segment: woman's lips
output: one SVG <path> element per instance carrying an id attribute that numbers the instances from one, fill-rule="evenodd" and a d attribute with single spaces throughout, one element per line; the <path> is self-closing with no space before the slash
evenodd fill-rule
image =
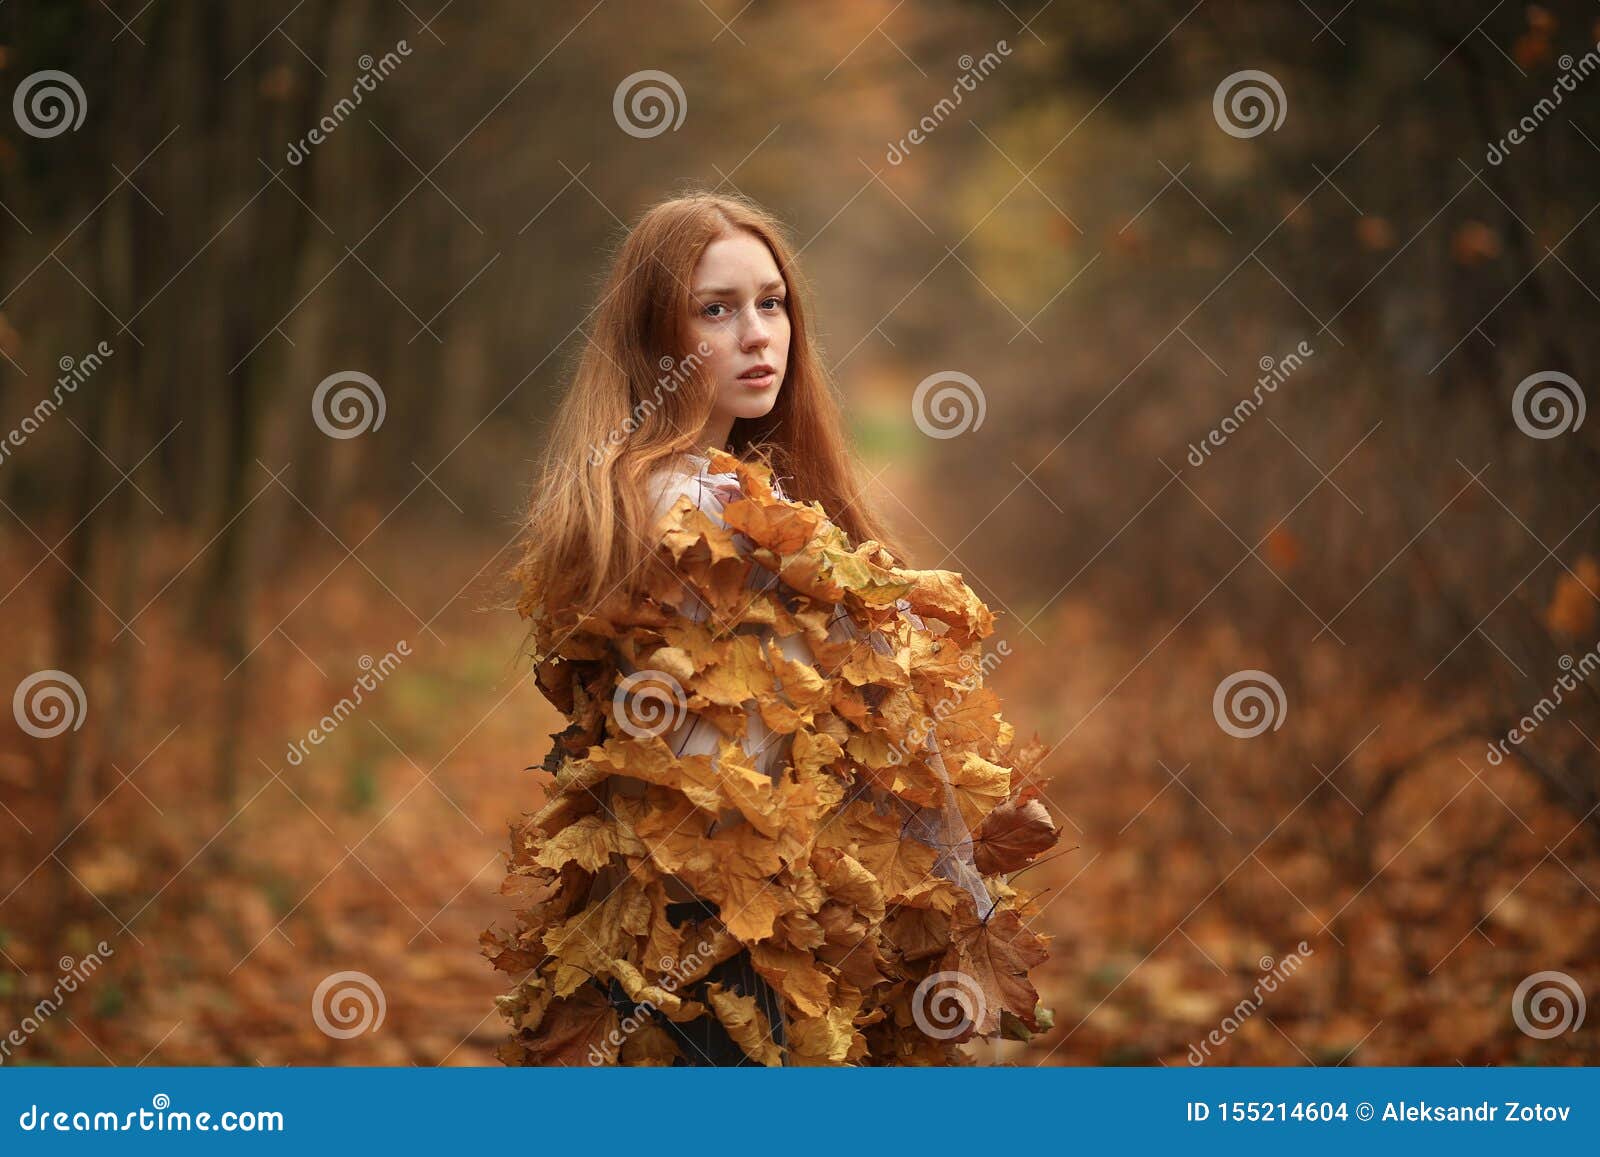
<path id="1" fill-rule="evenodd" d="M 736 379 L 741 385 L 757 390 L 770 388 L 776 381 L 776 372 L 768 372 L 757 376 L 749 377 L 741 377 Z"/>

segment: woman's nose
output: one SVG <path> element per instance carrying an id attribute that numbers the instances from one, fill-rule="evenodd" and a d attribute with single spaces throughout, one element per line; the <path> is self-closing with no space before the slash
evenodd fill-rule
<path id="1" fill-rule="evenodd" d="M 765 346 L 769 340 L 768 322 L 757 314 L 752 313 L 748 315 L 741 332 L 741 344 L 743 348 L 750 349 Z"/>

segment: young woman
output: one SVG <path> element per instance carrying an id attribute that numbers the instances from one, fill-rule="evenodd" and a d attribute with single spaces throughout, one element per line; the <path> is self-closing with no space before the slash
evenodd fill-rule
<path id="1" fill-rule="evenodd" d="M 556 776 L 543 809 L 514 826 L 507 890 L 525 904 L 513 933 L 485 932 L 485 954 L 521 981 L 499 1004 L 514 1032 L 499 1054 L 508 1064 L 971 1064 L 955 1046 L 974 1037 L 1026 1037 L 1049 1026 L 1028 974 L 1046 955 L 1045 941 L 1026 927 L 1027 905 L 1004 878 L 1056 842 L 1057 830 L 1028 780 L 1039 745 L 1020 746 L 983 683 L 994 616 L 953 572 L 911 570 L 864 492 L 844 439 L 838 404 L 812 338 L 806 288 L 783 230 L 768 212 L 743 199 L 700 192 L 654 205 L 627 235 L 592 312 L 593 328 L 550 435 L 518 574 L 541 690 L 569 719 L 542 767 Z"/>

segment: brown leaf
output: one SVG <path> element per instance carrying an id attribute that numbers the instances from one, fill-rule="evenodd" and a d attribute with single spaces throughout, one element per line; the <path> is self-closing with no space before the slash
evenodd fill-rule
<path id="1" fill-rule="evenodd" d="M 961 973 L 975 983 L 985 997 L 974 1027 L 975 1035 L 990 1036 L 999 1029 L 1001 1009 L 1009 1010 L 1031 1029 L 1038 1029 L 1035 1017 L 1038 995 L 1028 976 L 1028 969 L 1047 958 L 1046 940 L 1023 926 L 1016 911 L 1008 909 L 995 911 L 985 923 L 969 902 L 957 912 L 952 923 L 951 944 L 940 964 L 940 971 Z"/>
<path id="2" fill-rule="evenodd" d="M 1000 804 L 986 818 L 974 834 L 974 858 L 979 872 L 989 875 L 1017 870 L 1032 862 L 1039 854 L 1055 845 L 1059 838 L 1059 829 L 1041 800 L 1029 794 Z"/>

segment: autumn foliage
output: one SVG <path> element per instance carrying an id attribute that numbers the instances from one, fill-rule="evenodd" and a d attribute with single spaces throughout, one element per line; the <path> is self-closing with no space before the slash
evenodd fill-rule
<path id="1" fill-rule="evenodd" d="M 689 996 L 710 968 L 744 950 L 785 1003 L 790 1065 L 970 1064 L 958 1046 L 971 1038 L 1024 1038 L 1050 1026 L 1028 972 L 1046 959 L 1048 938 L 1029 929 L 1030 900 L 1005 879 L 1057 842 L 1056 825 L 1027 779 L 1043 748 L 1020 743 L 975 670 L 994 617 L 955 572 L 901 569 L 876 541 L 853 545 L 818 507 L 775 494 L 767 468 L 714 452 L 711 468 L 737 474 L 741 492 L 717 522 L 684 497 L 668 511 L 642 597 L 618 597 L 582 617 L 530 588 L 521 608 L 534 622 L 538 686 L 570 721 L 543 766 L 555 776 L 545 805 L 513 828 L 506 891 L 520 902 L 516 929 L 483 933 L 494 966 L 522 977 L 499 1005 L 513 1032 L 499 1056 L 510 1064 L 671 1064 L 679 1051 L 658 1022 L 618 1035 L 619 1014 L 605 994 L 609 981 L 671 1022 L 715 1015 L 757 1064 L 781 1063 L 766 1017 L 752 999 L 710 985 Z M 689 708 L 720 729 L 719 754 L 676 756 L 661 736 L 626 726 L 617 682 L 624 669 L 665 672 L 681 686 Z M 902 815 L 949 806 L 972 836 L 963 859 L 977 868 L 992 902 L 981 912 L 971 892 L 937 869 L 938 848 L 906 836 Z M 967 1020 L 955 1035 L 923 1032 L 918 985 L 938 972 L 959 975 L 970 994 Z M 750 709 L 792 742 L 781 775 L 769 780 L 737 742 Z M 717 905 L 718 916 L 676 927 L 665 916 L 673 881 Z M 765 630 L 806 637 L 816 666 L 785 658 Z M 861 631 L 841 643 L 827 628 L 841 606 Z M 633 797 L 607 791 L 612 776 L 648 785 Z M 683 613 L 691 593 L 712 610 L 703 623 Z M 614 889 L 595 886 L 603 870 L 625 869 Z M 757 567 L 782 581 L 751 584 Z M 707 830 L 729 814 L 742 822 Z M 938 751 L 926 745 L 930 718 Z"/>

